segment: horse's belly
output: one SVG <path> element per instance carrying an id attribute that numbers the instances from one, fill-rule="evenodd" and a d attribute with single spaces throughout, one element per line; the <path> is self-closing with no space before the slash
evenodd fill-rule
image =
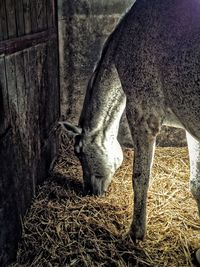
<path id="1" fill-rule="evenodd" d="M 190 78 L 183 75 L 179 75 L 181 80 L 175 80 L 171 79 L 166 86 L 164 90 L 167 105 L 170 109 L 171 113 L 169 115 L 169 120 L 166 116 L 166 121 L 168 124 L 171 123 L 171 126 L 181 127 L 185 129 L 198 139 L 200 140 L 200 92 L 199 88 L 195 87 L 194 82 L 190 82 Z M 187 83 L 185 79 L 189 79 Z"/>
<path id="2" fill-rule="evenodd" d="M 163 125 L 173 127 L 179 128 L 183 128 L 184 130 L 184 126 L 183 125 L 177 117 L 170 108 L 167 108 L 166 112 L 165 113 L 165 117 L 163 123 Z"/>

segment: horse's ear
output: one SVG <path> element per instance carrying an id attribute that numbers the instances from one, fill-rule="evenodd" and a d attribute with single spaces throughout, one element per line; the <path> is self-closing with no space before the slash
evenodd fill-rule
<path id="1" fill-rule="evenodd" d="M 82 132 L 82 128 L 79 127 L 72 124 L 68 122 L 59 122 L 59 123 L 65 131 L 70 132 L 68 133 L 72 133 L 70 134 L 77 136 L 75 135 L 80 135 Z"/>

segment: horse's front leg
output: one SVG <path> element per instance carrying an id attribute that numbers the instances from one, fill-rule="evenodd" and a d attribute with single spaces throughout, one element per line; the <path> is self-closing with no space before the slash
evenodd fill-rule
<path id="1" fill-rule="evenodd" d="M 147 196 L 151 171 L 152 161 L 153 160 L 156 136 L 160 129 L 159 120 L 155 116 L 151 116 L 151 114 L 148 114 L 146 119 L 144 115 L 144 118 L 137 124 L 133 123 L 128 119 L 131 131 L 133 136 L 134 146 L 134 155 L 133 178 L 134 204 L 133 219 L 130 230 L 130 234 L 133 240 L 143 240 L 146 232 L 146 216 Z"/>
<path id="2" fill-rule="evenodd" d="M 138 240 L 143 240 L 146 232 L 146 215 L 147 195 L 149 186 L 149 182 L 151 170 L 152 160 L 153 159 L 155 139 L 154 138 L 150 139 L 147 136 L 139 134 L 134 140 L 135 144 L 134 155 L 133 186 L 134 196 L 134 207 L 133 220 L 131 226 L 130 233 L 131 237 L 135 240 L 140 239 Z"/>

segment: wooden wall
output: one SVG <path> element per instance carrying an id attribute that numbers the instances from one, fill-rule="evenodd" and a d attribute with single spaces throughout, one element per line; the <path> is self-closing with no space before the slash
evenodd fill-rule
<path id="1" fill-rule="evenodd" d="M 58 55 L 57 26 L 55 10 L 56 4 L 54 0 L 0 0 L 0 266 L 7 266 L 10 261 L 14 259 L 17 245 L 21 232 L 21 223 L 23 216 L 30 204 L 36 190 L 36 185 L 44 180 L 47 175 L 49 166 L 56 152 L 57 146 L 57 138 L 55 132 L 55 128 L 60 115 L 60 103 L 58 73 Z"/>
<path id="2" fill-rule="evenodd" d="M 54 8 L 54 4 L 52 0 L 0 0 L 0 40 L 8 40 L 8 39 L 26 35 L 31 33 L 35 33 L 51 28 L 54 24 L 55 18 L 54 14 L 55 12 Z"/>

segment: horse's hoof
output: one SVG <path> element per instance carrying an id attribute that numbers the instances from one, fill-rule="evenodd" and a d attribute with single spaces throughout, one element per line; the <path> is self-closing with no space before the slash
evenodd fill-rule
<path id="1" fill-rule="evenodd" d="M 194 265 L 200 267 L 200 249 L 199 249 L 195 251 L 194 251 L 191 256 L 192 257 L 192 261 Z"/>
<path id="2" fill-rule="evenodd" d="M 131 239 L 132 239 L 134 243 L 136 243 L 140 241 L 144 241 L 145 237 L 145 233 L 143 231 L 139 230 L 140 231 L 135 231 L 134 229 L 130 229 L 129 233 L 128 233 Z"/>
<path id="3" fill-rule="evenodd" d="M 195 254 L 196 261 L 198 265 L 196 266 L 200 266 L 200 249 L 198 249 Z"/>

